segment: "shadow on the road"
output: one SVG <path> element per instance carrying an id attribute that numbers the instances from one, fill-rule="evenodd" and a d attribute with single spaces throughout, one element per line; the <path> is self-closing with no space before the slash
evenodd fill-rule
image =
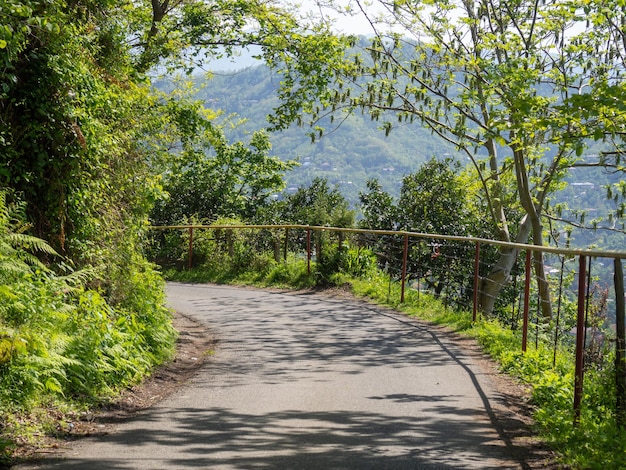
<path id="1" fill-rule="evenodd" d="M 484 435 L 484 429 L 470 420 L 449 422 L 443 420 L 393 417 L 385 415 L 360 412 L 309 412 L 291 411 L 254 415 L 238 413 L 228 409 L 207 409 L 186 408 L 166 411 L 158 410 L 142 417 L 141 422 L 157 421 L 171 423 L 169 427 L 156 430 L 149 426 L 118 432 L 100 439 L 103 443 L 116 444 L 122 458 L 111 457 L 100 461 L 75 459 L 49 461 L 69 470 L 87 469 L 92 470 L 108 469 L 115 470 L 139 468 L 221 468 L 256 469 L 414 469 L 511 468 L 496 461 L 508 451 Z M 466 410 L 435 406 L 442 416 L 453 413 L 468 413 Z M 412 430 L 420 428 L 421 440 L 417 442 Z M 467 451 L 468 442 L 475 443 L 470 456 Z M 132 449 L 134 457 L 125 448 Z M 398 456 L 398 448 L 404 450 Z"/>
<path id="2" fill-rule="evenodd" d="M 438 367 L 449 362 L 449 354 L 434 343 L 429 335 L 415 328 L 399 323 L 395 327 L 380 328 L 380 312 L 345 303 L 336 308 L 330 307 L 327 301 L 324 309 L 320 309 L 317 299 L 282 295 L 280 309 L 268 307 L 272 302 L 244 301 L 233 304 L 232 299 L 198 299 L 193 303 L 199 312 L 217 309 L 232 313 L 227 314 L 228 328 L 238 332 L 238 338 L 229 338 L 229 348 L 244 350 L 252 345 L 259 346 L 254 355 L 265 355 L 264 376 L 270 378 L 275 375 L 290 375 L 299 362 L 319 361 L 319 367 L 324 369 L 333 367 L 338 363 L 351 364 L 345 373 L 358 373 L 362 368 L 381 365 L 401 367 L 408 364 L 421 367 Z M 255 362 L 248 362 L 237 366 L 257 369 Z M 253 322 L 249 315 L 237 315 L 240 310 L 255 313 Z M 428 354 L 416 354 L 416 348 L 429 348 Z M 282 364 L 281 368 L 272 368 L 271 364 Z M 277 318 L 280 318 L 280 328 L 276 328 Z M 358 336 L 352 333 L 358 331 Z"/>
<path id="3" fill-rule="evenodd" d="M 209 298 L 198 296 L 190 300 L 194 312 L 208 318 L 220 341 L 217 353 L 205 366 L 205 372 L 194 381 L 194 385 L 207 393 L 227 393 L 252 382 L 263 387 L 297 382 L 316 383 L 363 374 L 377 368 L 397 370 L 401 373 L 418 368 L 430 377 L 436 377 L 437 370 L 453 365 L 459 375 L 467 374 L 479 398 L 474 405 L 464 405 L 460 397 L 451 393 L 400 390 L 396 393 L 375 393 L 365 397 L 378 407 L 373 411 L 353 410 L 321 411 L 285 410 L 266 412 L 246 412 L 226 406 L 203 408 L 192 407 L 156 408 L 143 413 L 129 428 L 97 439 L 102 445 L 114 444 L 116 456 L 97 460 L 76 458 L 47 459 L 46 468 L 99 470 L 191 468 L 272 469 L 421 469 L 426 470 L 528 468 L 529 448 L 515 445 L 518 437 L 528 435 L 528 428 L 514 416 L 497 412 L 502 396 L 488 396 L 482 388 L 467 352 L 420 324 L 358 303 L 321 300 L 315 296 L 288 295 L 259 291 L 253 296 L 238 298 L 218 289 Z M 394 406 L 407 406 L 413 403 L 420 404 L 422 412 L 406 416 Z M 476 417 L 486 415 L 492 427 Z"/>

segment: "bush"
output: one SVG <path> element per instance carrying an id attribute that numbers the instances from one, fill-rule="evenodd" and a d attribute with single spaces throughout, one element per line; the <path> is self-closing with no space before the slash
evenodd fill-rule
<path id="1" fill-rule="evenodd" d="M 163 280 L 155 269 L 132 250 L 121 247 L 112 265 L 99 270 L 91 269 L 72 272 L 62 263 L 46 266 L 31 254 L 33 249 L 55 257 L 54 251 L 41 240 L 22 234 L 23 227 L 19 222 L 19 214 L 14 214 L 0 193 L 0 421 L 3 425 L 0 446 L 5 457 L 12 447 L 11 441 L 22 432 L 19 428 L 21 420 L 11 418 L 16 414 L 28 413 L 40 406 L 80 406 L 84 403 L 96 402 L 129 385 L 137 382 L 157 364 L 170 357 L 173 351 L 175 337 L 170 314 L 165 307 Z M 95 282 L 99 277 L 106 277 L 107 283 Z M 91 286 L 103 286 L 107 289 L 97 290 Z"/>

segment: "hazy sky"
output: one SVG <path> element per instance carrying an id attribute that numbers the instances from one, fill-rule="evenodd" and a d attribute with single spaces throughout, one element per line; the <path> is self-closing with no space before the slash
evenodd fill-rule
<path id="1" fill-rule="evenodd" d="M 371 27 L 366 19 L 360 14 L 355 16 L 341 15 L 329 9 L 320 10 L 314 0 L 303 0 L 298 2 L 301 6 L 302 13 L 309 14 L 319 18 L 322 14 L 336 18 L 336 23 L 335 28 L 337 32 L 348 34 L 358 34 L 367 35 L 372 33 Z M 213 70 L 221 70 L 225 71 L 236 70 L 260 64 L 252 57 L 256 52 L 253 47 L 251 51 L 241 51 L 239 56 L 232 58 L 226 58 L 218 60 L 213 60 L 208 64 L 207 68 Z M 358 8 L 354 0 L 342 0 L 344 5 L 352 5 L 354 9 Z M 285 0 L 288 2 L 293 2 L 298 0 Z"/>
<path id="2" fill-rule="evenodd" d="M 303 12 L 310 12 L 315 16 L 323 15 L 336 19 L 335 29 L 339 32 L 349 34 L 361 34 L 366 35 L 372 33 L 371 27 L 369 23 L 361 13 L 355 16 L 347 15 L 342 15 L 330 9 L 322 9 L 316 4 L 315 0 L 303 0 L 299 2 Z M 355 0 L 336 0 L 336 3 L 345 7 L 350 8 L 356 12 L 360 10 Z M 381 8 L 375 6 L 375 1 L 369 1 L 374 4 L 367 6 L 368 12 L 374 13 Z M 365 5 L 367 1 L 361 1 L 361 5 Z"/>

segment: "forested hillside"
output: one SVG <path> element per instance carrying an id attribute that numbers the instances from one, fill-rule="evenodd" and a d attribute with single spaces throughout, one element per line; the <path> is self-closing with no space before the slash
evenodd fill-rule
<path id="1" fill-rule="evenodd" d="M 404 123 L 398 126 L 388 135 L 381 129 L 382 121 L 373 120 L 368 113 L 356 112 L 345 119 L 338 117 L 332 121 L 327 117 L 315 124 L 324 128 L 324 134 L 313 142 L 309 134 L 316 131 L 306 124 L 301 126 L 294 125 L 287 129 L 270 135 L 272 146 L 271 153 L 284 160 L 298 160 L 300 165 L 286 173 L 285 179 L 288 190 L 307 185 L 316 177 L 326 178 L 332 185 L 338 185 L 342 193 L 356 209 L 358 193 L 364 191 L 367 179 L 378 178 L 384 188 L 397 198 L 403 176 L 413 173 L 424 163 L 432 157 L 442 158 L 452 156 L 462 159 L 454 147 L 429 131 L 418 123 Z M 207 107 L 224 110 L 224 121 L 242 119 L 242 123 L 231 129 L 226 128 L 225 133 L 232 141 L 246 140 L 246 134 L 268 126 L 267 117 L 279 103 L 276 94 L 280 76 L 270 71 L 267 67 L 260 65 L 236 71 L 216 71 L 211 78 L 197 77 L 195 83 L 199 90 L 197 96 Z"/>
<path id="2" fill-rule="evenodd" d="M 415 172 L 433 157 L 439 160 L 450 158 L 471 169 L 471 162 L 462 152 L 417 121 L 396 123 L 388 135 L 382 128 L 384 121 L 394 116 L 388 115 L 375 120 L 367 113 L 356 111 L 344 119 L 324 117 L 315 123 L 325 130 L 313 140 L 309 134 L 315 133 L 314 128 L 305 124 L 269 134 L 272 154 L 284 161 L 297 160 L 299 164 L 285 173 L 284 179 L 287 193 L 293 193 L 297 188 L 308 186 L 316 178 L 326 178 L 331 185 L 336 185 L 355 210 L 360 211 L 358 195 L 366 191 L 366 180 L 375 178 L 392 197 L 399 198 L 403 177 Z M 224 135 L 231 141 L 249 141 L 252 133 L 268 126 L 267 118 L 278 104 L 277 92 L 280 76 L 261 64 L 236 70 L 236 60 L 233 70 L 215 70 L 208 75 L 196 74 L 192 84 L 196 91 L 194 96 L 210 109 L 221 110 L 223 114 L 215 121 L 224 123 Z M 620 249 L 624 241 L 624 235 L 611 230 L 593 230 L 593 226 L 615 228 L 620 224 L 618 219 L 607 221 L 608 214 L 619 212 L 621 203 L 607 197 L 607 189 L 621 181 L 622 173 L 591 166 L 572 169 L 565 181 L 565 185 L 554 194 L 551 204 L 568 220 L 575 220 L 589 229 L 572 228 L 572 245 L 580 247 L 595 246 L 607 249 Z M 598 161 L 598 153 L 611 146 L 590 142 L 583 160 L 591 164 Z M 155 83 L 159 89 L 170 90 L 175 86 L 173 81 L 161 80 Z M 556 221 L 553 228 L 558 232 L 565 229 L 565 225 Z"/>

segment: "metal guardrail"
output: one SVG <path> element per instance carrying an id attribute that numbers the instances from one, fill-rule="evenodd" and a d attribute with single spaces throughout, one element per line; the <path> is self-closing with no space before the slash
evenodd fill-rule
<path id="1" fill-rule="evenodd" d="M 200 229 L 292 229 L 328 231 L 337 232 L 382 235 L 406 236 L 418 238 L 469 242 L 511 248 L 521 250 L 537 251 L 574 257 L 579 256 L 626 259 L 626 250 L 620 251 L 548 247 L 535 245 L 501 241 L 468 236 L 460 236 L 404 231 L 374 230 L 366 229 L 290 224 L 268 225 L 260 225 L 183 225 L 151 226 L 150 229 L 187 229 L 191 230 Z"/>
<path id="2" fill-rule="evenodd" d="M 616 371 L 618 394 L 618 412 L 626 419 L 626 348 L 624 287 L 622 267 L 622 260 L 626 258 L 626 251 L 613 251 L 590 249 L 577 249 L 550 247 L 501 241 L 472 237 L 402 231 L 374 230 L 351 228 L 289 224 L 281 225 L 182 225 L 152 226 L 152 230 L 187 230 L 189 234 L 188 259 L 188 267 L 192 268 L 194 234 L 194 230 L 222 230 L 265 229 L 286 231 L 284 253 L 286 259 L 288 234 L 288 230 L 302 230 L 306 232 L 307 268 L 310 274 L 312 254 L 311 233 L 317 231 L 399 237 L 403 237 L 403 246 L 401 280 L 401 302 L 405 301 L 405 289 L 409 251 L 409 239 L 413 238 L 420 239 L 471 243 L 475 246 L 473 292 L 473 321 L 477 320 L 479 283 L 479 265 L 481 253 L 481 246 L 490 245 L 524 252 L 526 254 L 522 325 L 522 351 L 526 351 L 529 325 L 530 273 L 530 257 L 533 252 L 539 251 L 571 258 L 578 258 L 578 271 L 575 364 L 574 406 L 574 417 L 575 423 L 579 421 L 583 392 L 585 339 L 585 311 L 588 292 L 587 260 L 594 258 L 612 258 L 614 263 L 614 285 L 616 296 Z"/>

